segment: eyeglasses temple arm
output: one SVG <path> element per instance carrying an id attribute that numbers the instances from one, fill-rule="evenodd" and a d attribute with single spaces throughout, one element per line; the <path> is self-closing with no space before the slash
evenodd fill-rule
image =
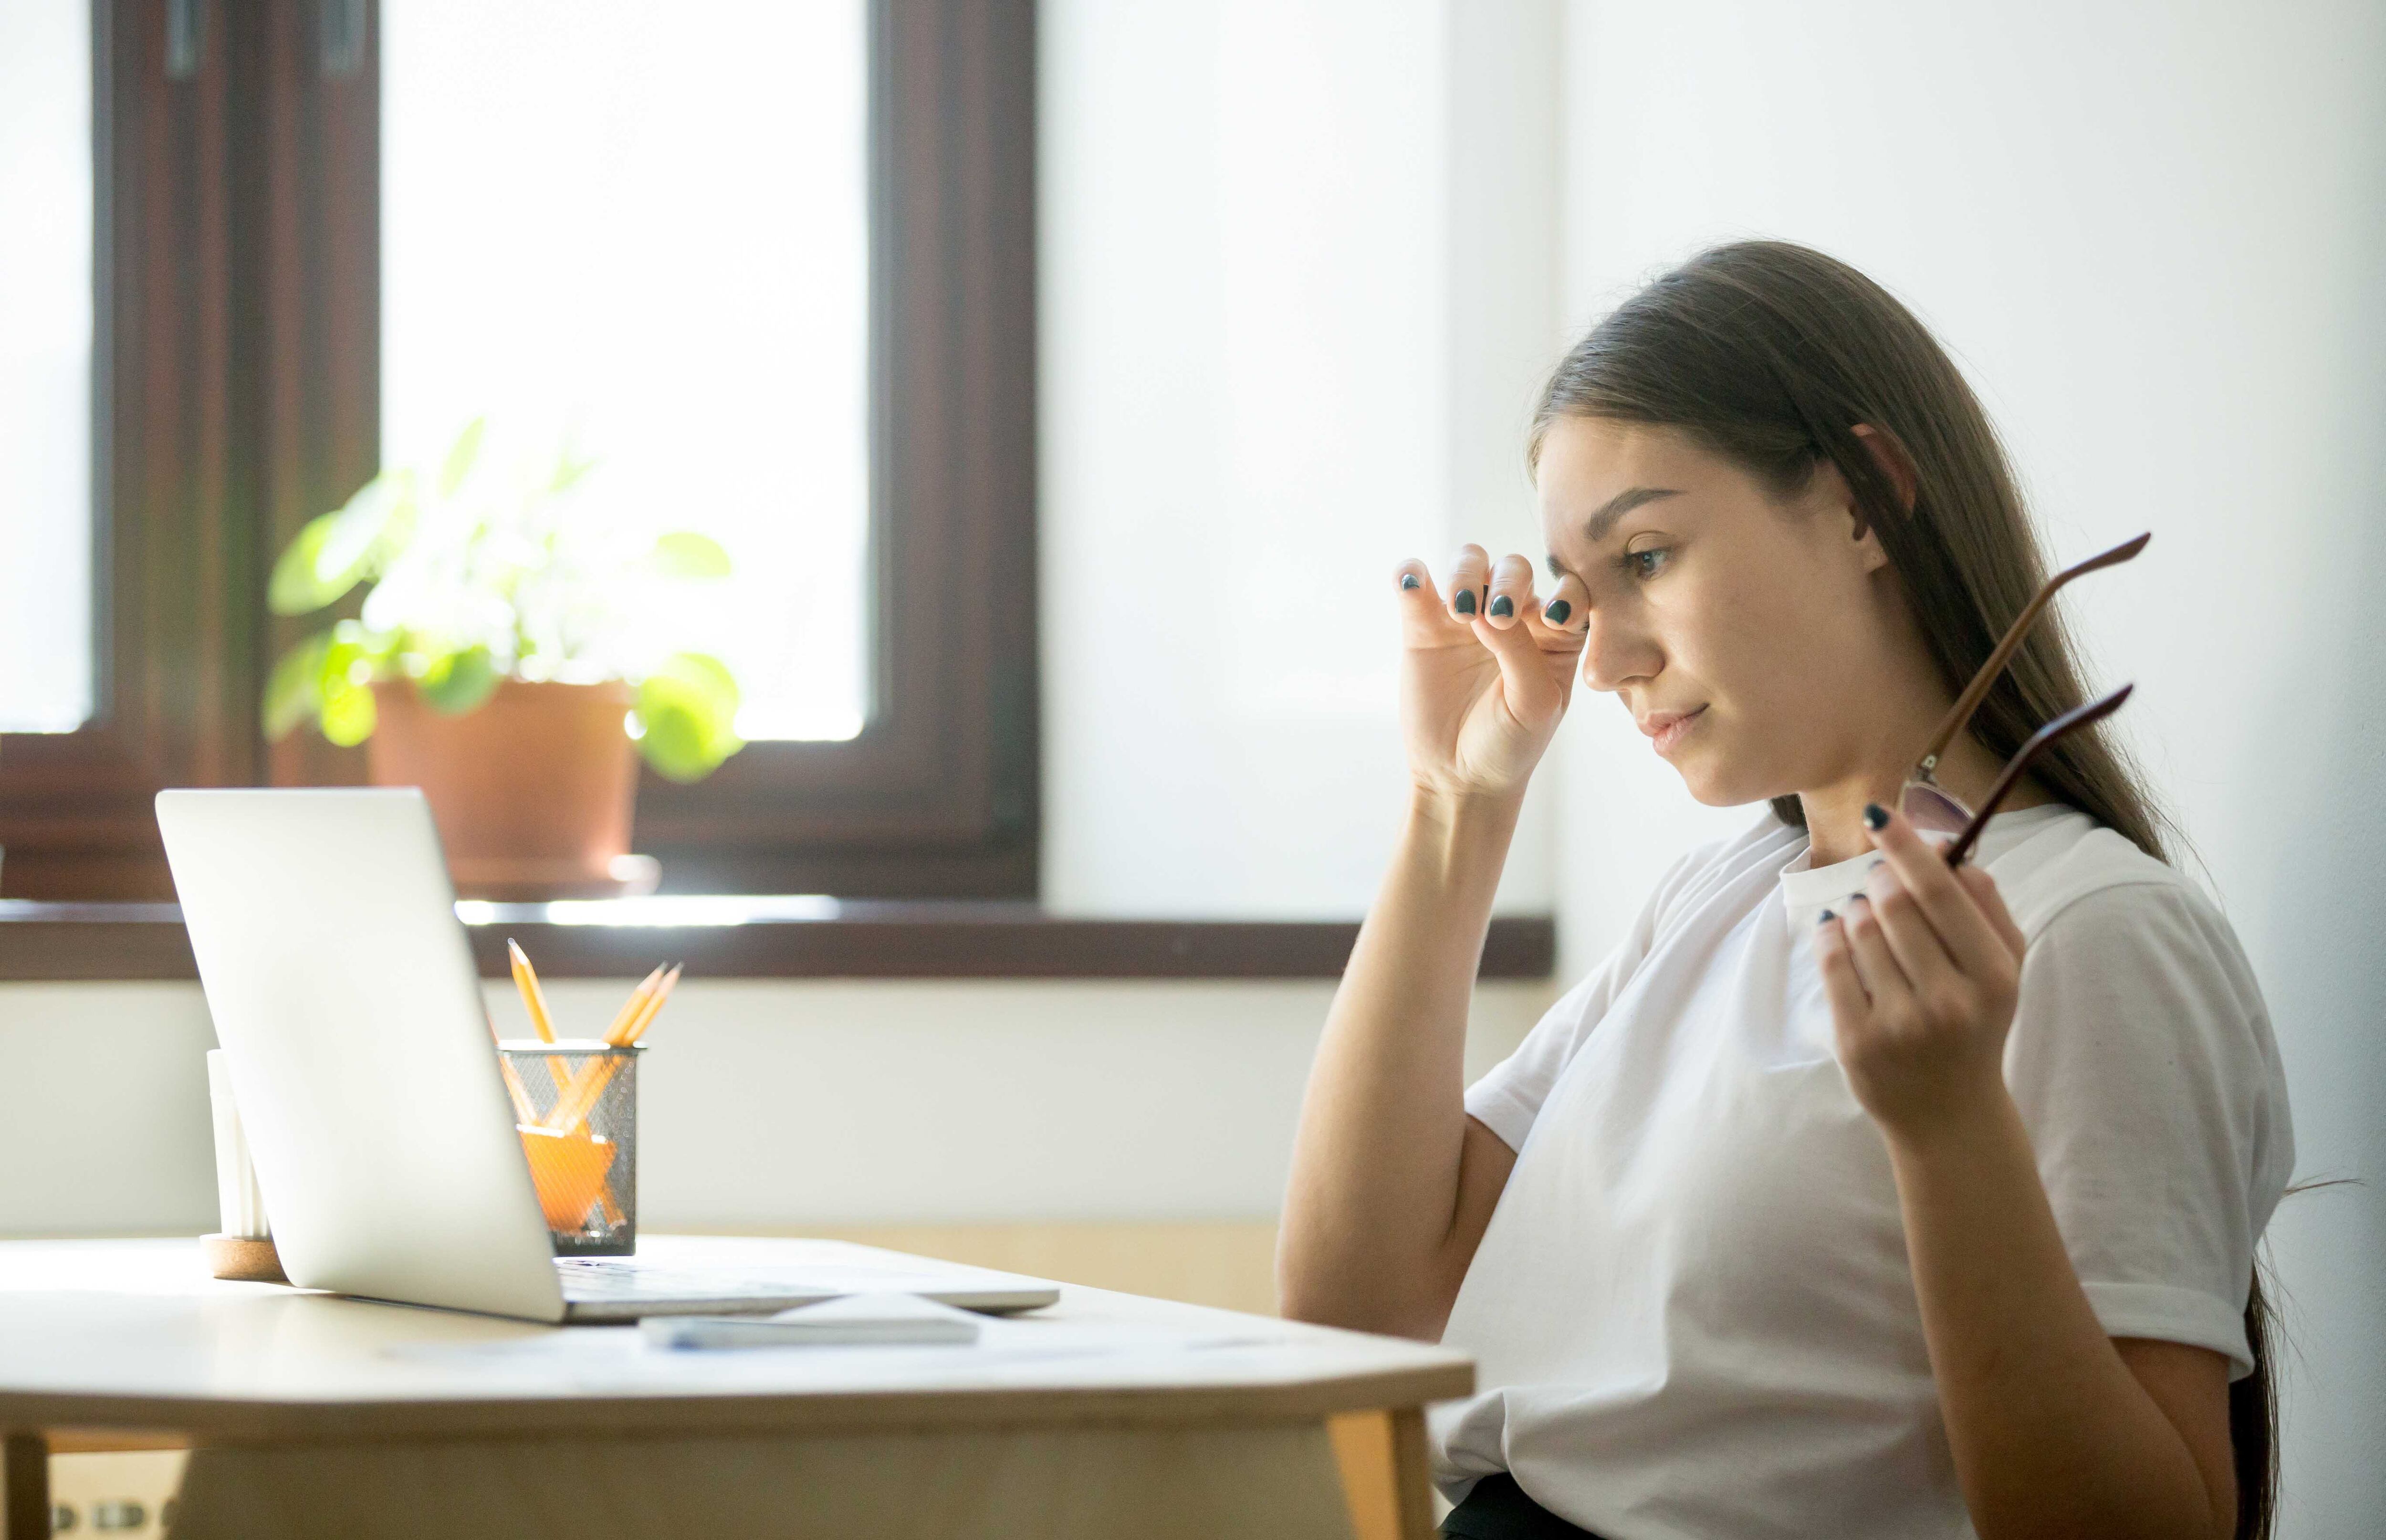
<path id="1" fill-rule="evenodd" d="M 1997 645 L 1934 732 L 1920 759 L 1925 766 L 1932 766 L 1976 711 L 2003 669 L 2057 592 L 2071 581 L 2087 573 L 2128 561 L 2139 554 L 2152 539 L 2150 531 L 2062 570 L 2047 582 L 2006 631 Z"/>
<path id="2" fill-rule="evenodd" d="M 1958 838 L 1946 848 L 1945 860 L 1951 868 L 1963 864 L 1998 808 L 2045 749 L 2061 737 L 2110 715 L 2129 698 L 2135 685 L 2126 683 L 2109 695 L 2060 716 L 2041 728 L 2011 759 Z"/>

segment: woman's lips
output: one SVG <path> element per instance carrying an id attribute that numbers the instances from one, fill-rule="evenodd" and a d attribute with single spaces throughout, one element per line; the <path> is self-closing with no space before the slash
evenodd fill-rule
<path id="1" fill-rule="evenodd" d="M 1651 738 L 1654 751 L 1662 757 L 1670 757 L 1673 751 L 1694 728 L 1707 707 L 1702 706 L 1691 711 L 1653 713 L 1639 723 L 1642 732 Z"/>

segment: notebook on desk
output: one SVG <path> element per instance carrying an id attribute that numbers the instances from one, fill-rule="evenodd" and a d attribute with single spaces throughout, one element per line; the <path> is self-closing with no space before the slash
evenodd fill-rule
<path id="1" fill-rule="evenodd" d="M 477 976 L 427 805 L 414 789 L 165 790 L 156 798 L 158 820 L 207 1004 L 223 1047 L 284 1273 L 296 1284 L 350 1295 L 549 1321 L 631 1321 L 646 1315 L 765 1313 L 854 1293 L 914 1293 L 964 1308 L 1013 1312 L 1053 1303 L 1059 1291 L 1048 1282 L 977 1269 L 903 1263 L 865 1252 L 798 1266 L 555 1258 L 490 1039 Z"/>

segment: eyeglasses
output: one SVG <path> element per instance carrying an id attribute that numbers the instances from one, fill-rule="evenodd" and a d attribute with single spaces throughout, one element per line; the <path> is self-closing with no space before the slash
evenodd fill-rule
<path id="1" fill-rule="evenodd" d="M 2034 733 L 2010 761 L 1982 803 L 1946 850 L 1945 858 L 1950 868 L 1962 865 L 2001 803 L 2047 747 L 2064 736 L 2112 714 L 2129 697 L 2135 686 L 2126 683 L 2106 696 L 2058 716 Z"/>
<path id="2" fill-rule="evenodd" d="M 2132 559 L 2152 538 L 2147 532 L 2057 573 L 2045 583 L 2012 624 L 1947 714 L 1901 789 L 1899 808 L 1917 830 L 1959 836 L 1949 849 L 1950 865 L 1959 863 L 1993 811 L 2035 758 L 2053 742 L 2111 713 L 2129 696 L 2130 685 L 2055 719 L 2039 731 L 2012 759 L 1978 814 L 1936 781 L 1935 769 L 1942 755 L 1966 725 L 2013 656 L 2060 589 L 2078 577 Z"/>

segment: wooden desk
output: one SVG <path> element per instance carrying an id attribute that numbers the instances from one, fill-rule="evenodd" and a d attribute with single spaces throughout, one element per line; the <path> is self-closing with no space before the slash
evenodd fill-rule
<path id="1" fill-rule="evenodd" d="M 206 1278 L 194 1241 L 0 1242 L 0 1428 L 7 1432 L 10 1540 L 47 1530 L 38 1494 L 46 1440 L 104 1429 L 187 1436 L 193 1446 L 172 1533 L 177 1540 L 287 1536 L 622 1537 L 814 1536 L 1349 1536 L 1350 1523 L 1324 1420 L 1337 1412 L 1390 1410 L 1401 1532 L 1430 1534 L 1421 1406 L 1472 1390 L 1470 1361 L 1438 1347 L 1078 1287 L 1036 1316 L 991 1322 L 975 1347 L 856 1347 L 694 1353 L 652 1351 L 625 1328 L 553 1328 Z M 676 1263 L 885 1258 L 839 1242 L 648 1237 L 641 1254 Z"/>

